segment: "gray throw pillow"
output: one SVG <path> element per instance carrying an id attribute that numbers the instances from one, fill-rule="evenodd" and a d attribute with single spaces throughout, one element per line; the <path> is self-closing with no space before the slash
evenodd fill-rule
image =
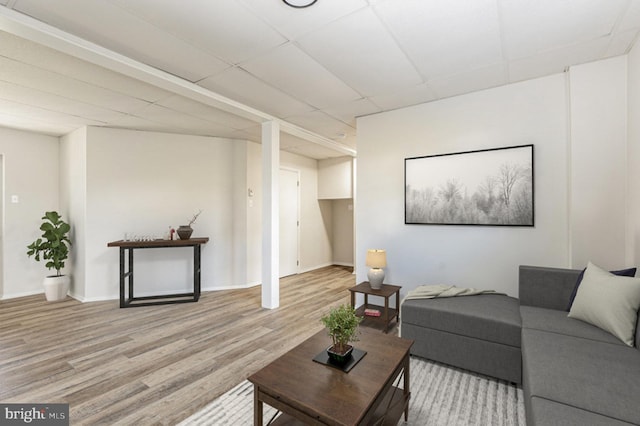
<path id="1" fill-rule="evenodd" d="M 579 288 L 568 316 L 589 323 L 606 331 L 617 337 L 627 345 L 634 346 L 634 341 L 638 310 L 640 306 L 640 278 L 616 276 L 589 262 L 585 272 L 583 280 Z"/>

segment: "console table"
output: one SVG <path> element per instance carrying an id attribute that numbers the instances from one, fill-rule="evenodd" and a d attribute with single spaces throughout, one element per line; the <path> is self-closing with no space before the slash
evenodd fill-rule
<path id="1" fill-rule="evenodd" d="M 200 279 L 201 271 L 201 246 L 209 241 L 209 237 L 201 237 L 182 240 L 123 241 L 125 240 L 114 241 L 107 244 L 108 247 L 119 247 L 120 253 L 120 308 L 166 304 L 193 302 L 198 302 L 201 290 L 201 283 Z M 194 274 L 193 281 L 193 292 L 176 294 L 139 297 L 134 297 L 134 249 L 163 248 L 175 248 L 177 247 L 193 247 Z M 128 292 L 124 291 L 128 278 Z M 125 269 L 128 265 L 128 271 Z"/>

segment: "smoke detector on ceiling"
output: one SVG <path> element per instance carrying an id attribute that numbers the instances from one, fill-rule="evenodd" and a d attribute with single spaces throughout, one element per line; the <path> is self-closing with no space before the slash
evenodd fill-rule
<path id="1" fill-rule="evenodd" d="M 318 0 L 283 0 L 285 4 L 295 8 L 305 8 L 310 6 L 314 4 Z"/>

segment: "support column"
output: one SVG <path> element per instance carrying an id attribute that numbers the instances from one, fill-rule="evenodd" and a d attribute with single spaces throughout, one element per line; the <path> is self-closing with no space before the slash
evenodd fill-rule
<path id="1" fill-rule="evenodd" d="M 262 227 L 262 307 L 269 309 L 279 308 L 279 177 L 280 161 L 279 157 L 280 145 L 280 124 L 276 120 L 262 123 L 262 192 L 263 196 Z"/>

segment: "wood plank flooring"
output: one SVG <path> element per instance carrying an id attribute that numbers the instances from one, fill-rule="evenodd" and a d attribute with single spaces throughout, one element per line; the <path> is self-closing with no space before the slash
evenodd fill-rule
<path id="1" fill-rule="evenodd" d="M 266 364 L 323 328 L 320 319 L 330 307 L 349 302 L 348 288 L 356 284 L 351 268 L 332 266 L 280 280 L 280 308 L 273 310 L 261 309 L 260 288 L 203 293 L 199 302 L 182 304 L 120 309 L 117 301 L 82 303 L 72 299 L 56 303 L 46 303 L 42 295 L 0 301 L 0 402 L 41 403 L 70 403 L 71 425 L 173 425 L 192 414 Z"/>

